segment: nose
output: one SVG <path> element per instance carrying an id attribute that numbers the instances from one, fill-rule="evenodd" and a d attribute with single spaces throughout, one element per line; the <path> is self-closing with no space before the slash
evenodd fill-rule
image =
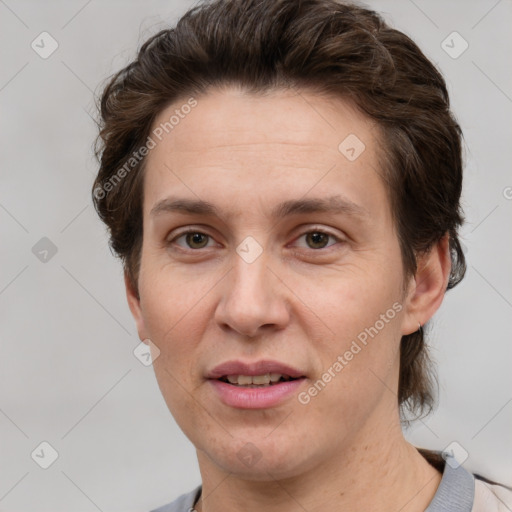
<path id="1" fill-rule="evenodd" d="M 237 255 L 234 256 L 234 266 L 223 281 L 222 295 L 215 312 L 215 319 L 218 325 L 225 330 L 232 330 L 246 337 L 254 337 L 266 331 L 273 329 L 278 330 L 283 328 L 289 323 L 289 302 L 286 295 L 287 288 L 275 271 L 269 267 L 267 258 L 262 255 L 250 264 Z"/>

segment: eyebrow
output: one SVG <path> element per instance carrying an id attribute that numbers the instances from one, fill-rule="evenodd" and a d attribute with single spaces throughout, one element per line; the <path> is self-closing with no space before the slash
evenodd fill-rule
<path id="1" fill-rule="evenodd" d="M 353 217 L 369 217 L 369 213 L 367 209 L 339 195 L 322 198 L 316 198 L 292 200 L 284 201 L 273 208 L 271 216 L 276 219 L 281 219 L 288 216 L 304 214 L 319 213 L 326 213 L 341 214 Z M 157 216 L 165 213 L 180 212 L 192 215 L 213 216 L 224 217 L 216 206 L 209 202 L 202 200 L 179 198 L 174 198 L 170 197 L 157 202 L 150 212 L 150 216 Z"/>

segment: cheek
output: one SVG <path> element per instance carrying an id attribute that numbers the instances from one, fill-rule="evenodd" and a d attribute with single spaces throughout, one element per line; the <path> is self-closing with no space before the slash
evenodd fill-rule
<path id="1" fill-rule="evenodd" d="M 189 360 L 193 358 L 192 354 L 200 338 L 199 334 L 202 328 L 202 320 L 206 315 L 204 298 L 210 288 L 206 280 L 190 279 L 168 268 L 159 268 L 155 266 L 151 269 L 141 268 L 139 283 L 142 313 L 146 330 L 150 339 L 156 344 L 160 351 L 160 355 L 154 364 L 155 372 L 163 374 L 166 370 L 173 375 L 179 376 L 182 383 L 190 370 Z"/>
<path id="2" fill-rule="evenodd" d="M 316 289 L 309 287 L 308 296 L 312 302 L 312 309 L 319 313 L 323 321 L 322 333 L 318 330 L 307 333 L 316 353 L 320 355 L 322 372 L 319 376 L 317 405 L 320 409 L 331 407 L 334 401 L 354 413 L 368 409 L 370 402 L 375 402 L 387 386 L 393 389 L 399 360 L 400 328 L 403 308 L 400 290 L 400 273 L 391 268 L 385 273 L 380 272 L 373 274 L 369 268 L 366 273 L 351 273 L 332 281 L 330 286 Z"/>
<path id="3" fill-rule="evenodd" d="M 163 258 L 152 255 L 149 250 L 142 257 L 139 287 L 141 302 L 146 328 L 154 336 L 162 341 L 175 338 L 177 333 L 183 332 L 185 326 L 191 327 L 190 317 L 200 313 L 204 314 L 204 300 L 215 283 L 214 276 L 209 272 L 193 269 L 186 271 L 179 267 L 173 268 L 171 264 Z"/>
<path id="4" fill-rule="evenodd" d="M 361 333 L 377 324 L 377 329 L 387 335 L 392 331 L 396 332 L 396 328 L 399 323 L 402 296 L 400 286 L 401 275 L 394 267 L 382 268 L 370 264 L 362 268 L 344 268 L 328 279 L 316 285 L 305 287 L 306 296 L 311 303 L 312 308 L 322 319 L 334 338 L 340 340 L 355 339 Z"/>
<path id="5" fill-rule="evenodd" d="M 201 301 L 191 289 L 184 289 L 181 285 L 186 285 L 173 278 L 172 284 L 161 278 L 166 274 L 160 274 L 159 279 L 145 281 L 141 291 L 141 301 L 146 329 L 151 341 L 156 344 L 160 351 L 158 358 L 153 363 L 154 372 L 160 389 L 168 408 L 180 425 L 187 426 L 191 416 L 195 415 L 193 409 L 196 405 L 191 398 L 191 394 L 197 384 L 197 364 L 196 350 L 201 338 L 199 332 L 201 324 L 197 314 L 205 314 L 201 309 Z"/>

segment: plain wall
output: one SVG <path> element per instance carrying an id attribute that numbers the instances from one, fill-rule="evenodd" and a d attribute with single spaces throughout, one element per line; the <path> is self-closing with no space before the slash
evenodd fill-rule
<path id="1" fill-rule="evenodd" d="M 104 227 L 97 218 L 90 199 L 90 189 L 97 167 L 91 148 L 97 131 L 94 122 L 94 95 L 107 77 L 131 60 L 143 40 L 174 21 L 193 3 L 186 1 L 48 1 L 8 0 L 0 3 L 0 102 L 1 106 L 0 263 L 0 511 L 144 511 L 167 502 L 201 483 L 194 448 L 173 421 L 161 396 L 151 367 L 143 366 L 132 352 L 139 342 L 126 302 L 120 264 L 110 253 Z M 396 27 L 408 33 L 445 74 L 454 110 L 465 134 L 466 168 L 463 202 L 468 221 L 461 232 L 468 262 L 467 276 L 457 288 L 449 292 L 429 331 L 441 385 L 439 406 L 434 414 L 409 428 L 406 435 L 415 445 L 441 450 L 456 441 L 470 454 L 463 466 L 510 485 L 512 481 L 512 388 L 511 384 L 512 326 L 512 173 L 512 69 L 510 65 L 512 1 L 379 0 L 367 2 Z M 30 454 L 45 440 L 57 450 L 59 458 L 46 471 L 36 464 Z M 447 54 L 441 44 L 455 30 L 470 44 L 466 51 L 456 59 Z M 30 45 L 45 30 L 58 42 L 58 49 L 44 60 Z M 460 50 L 461 39 L 449 44 Z M 45 38 L 46 52 L 52 42 Z"/>

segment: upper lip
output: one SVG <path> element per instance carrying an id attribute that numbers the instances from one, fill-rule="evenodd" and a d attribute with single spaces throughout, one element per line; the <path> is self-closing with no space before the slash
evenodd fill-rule
<path id="1" fill-rule="evenodd" d="M 250 376 L 263 375 L 267 373 L 276 373 L 289 376 L 293 378 L 297 378 L 305 376 L 302 371 L 280 362 L 271 360 L 260 360 L 255 362 L 247 363 L 237 360 L 231 360 L 220 364 L 212 369 L 207 375 L 207 378 L 212 379 L 217 379 L 229 375 L 241 375 Z"/>

